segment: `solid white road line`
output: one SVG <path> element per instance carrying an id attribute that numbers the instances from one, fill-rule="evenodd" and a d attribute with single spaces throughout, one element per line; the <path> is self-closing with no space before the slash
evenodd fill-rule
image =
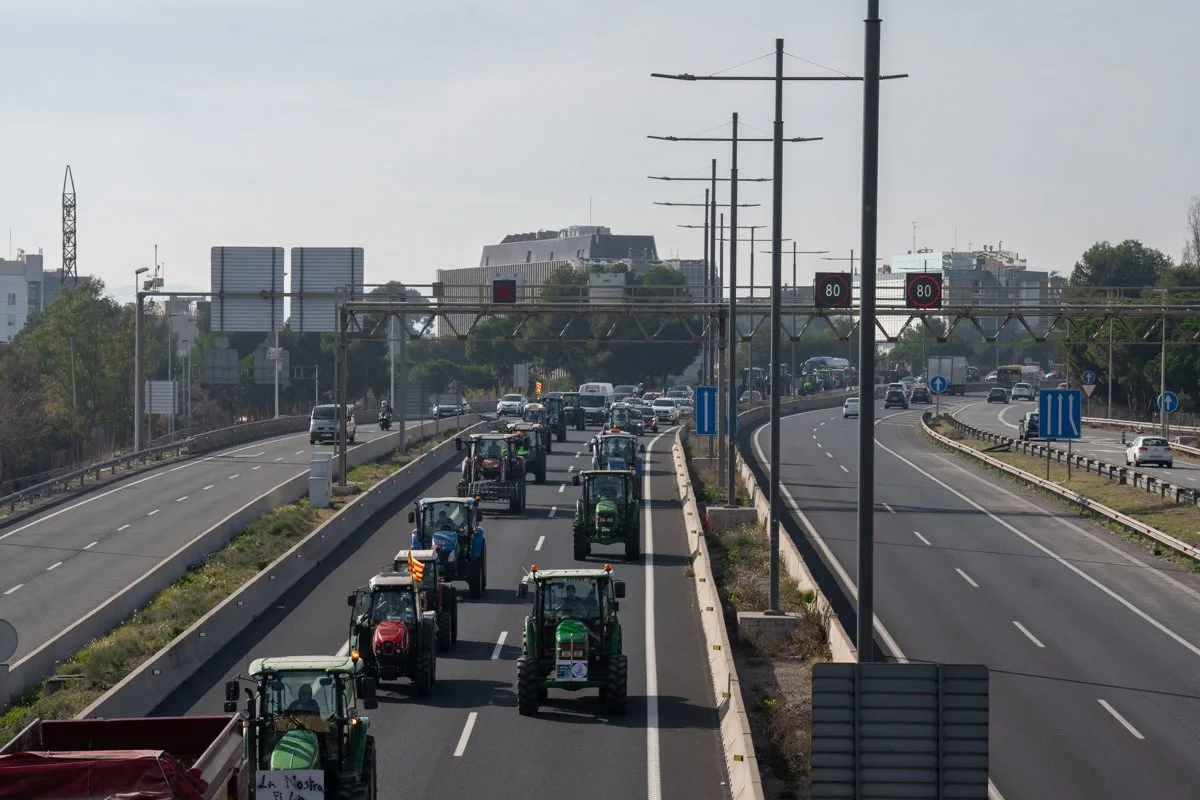
<path id="1" fill-rule="evenodd" d="M 51 571 L 62 565 L 64 562 L 60 561 L 53 564 L 46 568 L 46 571 Z"/>
<path id="2" fill-rule="evenodd" d="M 502 631 L 499 635 L 497 642 L 491 655 L 491 660 L 498 660 L 500 655 L 502 652 L 507 636 L 507 631 Z"/>
<path id="3" fill-rule="evenodd" d="M 128 523 L 124 524 L 117 529 L 117 533 L 125 530 L 132 526 Z"/>
<path id="4" fill-rule="evenodd" d="M 1116 719 L 1131 735 L 1140 740 L 1144 740 L 1145 738 L 1136 727 L 1135 727 L 1127 720 L 1107 702 L 1103 699 L 1098 699 L 1098 703 Z"/>
<path id="5" fill-rule="evenodd" d="M 5 596 L 11 595 L 23 587 L 24 583 L 18 584 L 7 590 L 4 593 Z"/>
<path id="6" fill-rule="evenodd" d="M 646 467 L 643 477 L 643 499 L 644 517 L 642 550 L 646 561 L 645 578 L 645 646 L 647 718 L 647 800 L 662 800 L 662 785 L 660 747 L 658 681 L 655 606 L 654 553 L 651 479 L 651 454 L 654 447 L 666 434 L 660 434 L 646 445 Z"/>
<path id="7" fill-rule="evenodd" d="M 539 538 L 534 548 L 535 551 L 540 551 L 545 540 L 545 536 L 543 535 L 539 537 Z"/>
<path id="8" fill-rule="evenodd" d="M 979 588 L 979 584 L 978 584 L 965 573 L 962 569 L 956 568 L 955 571 L 968 583 L 975 588 Z"/>
<path id="9" fill-rule="evenodd" d="M 1013 621 L 1014 626 L 1035 644 L 1038 648 L 1045 648 L 1045 645 L 1024 626 L 1018 621 Z"/>
<path id="10" fill-rule="evenodd" d="M 349 655 L 350 644 L 348 639 L 340 648 L 335 655 L 341 657 L 345 657 Z"/>
<path id="11" fill-rule="evenodd" d="M 454 753 L 454 757 L 461 757 L 464 753 L 470 736 L 479 713 L 474 711 L 469 713 L 468 718 Z"/>
<path id="12" fill-rule="evenodd" d="M 931 546 L 931 542 L 924 536 L 918 531 L 914 531 L 914 535 L 923 543 L 928 546 Z"/>

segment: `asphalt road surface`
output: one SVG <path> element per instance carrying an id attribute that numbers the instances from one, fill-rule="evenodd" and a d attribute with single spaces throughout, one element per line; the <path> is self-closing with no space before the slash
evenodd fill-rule
<path id="1" fill-rule="evenodd" d="M 178 548 L 259 495 L 308 470 L 312 451 L 331 450 L 330 444 L 309 445 L 307 432 L 261 440 L 143 473 L 80 495 L 77 499 L 0 530 L 0 616 L 16 627 L 20 645 L 12 661 L 19 659 L 116 594 Z M 381 433 L 376 425 L 359 425 L 354 448 L 382 436 L 397 436 L 397 432 Z"/>
<path id="2" fill-rule="evenodd" d="M 484 524 L 488 551 L 488 590 L 480 600 L 470 601 L 460 583 L 460 638 L 452 651 L 438 654 L 438 681 L 431 697 L 418 699 L 408 681 L 381 689 L 379 709 L 368 712 L 378 744 L 381 791 L 392 797 L 489 797 L 517 794 L 523 797 L 728 797 L 724 760 L 692 580 L 683 570 L 689 560 L 667 436 L 648 436 L 642 563 L 626 564 L 620 547 L 597 547 L 589 561 L 597 566 L 609 561 L 628 588 L 620 613 L 630 666 L 628 715 L 607 719 L 593 690 L 576 694 L 554 690 L 536 718 L 520 717 L 515 705 L 516 664 L 529 602 L 515 596 L 524 569 L 534 562 L 544 569 L 573 566 L 571 520 L 579 490 L 570 484 L 570 473 L 590 464 L 582 443 L 593 434 L 570 431 L 568 443 L 553 445 L 546 485 L 529 484 L 526 513 L 513 516 L 502 504 L 486 503 Z M 399 506 L 393 516 L 351 540 L 266 613 L 154 713 L 161 715 L 221 713 L 224 682 L 261 656 L 345 652 L 351 616 L 345 597 L 372 577 L 409 543 L 408 506 Z M 454 495 L 458 462 L 436 471 L 421 496 Z"/>
<path id="3" fill-rule="evenodd" d="M 1016 437 L 1018 433 L 1017 423 L 1026 412 L 1039 410 L 1036 402 L 1019 401 L 1004 405 L 997 403 L 989 404 L 981 400 L 973 400 L 956 411 L 955 416 L 966 424 L 1000 434 Z M 1121 431 L 1084 427 L 1083 439 L 1071 441 L 1070 449 L 1074 452 L 1120 465 L 1125 463 L 1126 446 L 1121 444 Z M 1166 480 L 1188 488 L 1200 488 L 1200 463 L 1178 459 L 1170 470 L 1153 465 L 1142 465 L 1137 469 L 1156 475 L 1161 475 Z M 1067 441 L 1062 440 L 1051 443 L 1056 447 L 1067 449 Z M 1126 433 L 1127 441 L 1132 442 L 1133 434 Z"/>
<path id="4" fill-rule="evenodd" d="M 876 633 L 881 650 L 896 660 L 986 664 L 992 671 L 990 744 L 994 797 L 1009 800 L 1185 799 L 1198 797 L 1200 772 L 1200 581 L 1185 571 L 1150 558 L 1119 537 L 966 465 L 927 444 L 916 429 L 922 409 L 884 411 L 877 406 L 875 491 Z M 835 409 L 786 417 L 781 440 L 788 443 L 781 464 L 789 531 L 805 551 L 815 551 L 842 588 L 856 595 L 857 461 L 858 422 Z M 755 434 L 761 464 L 766 462 L 770 438 L 765 426 Z"/>

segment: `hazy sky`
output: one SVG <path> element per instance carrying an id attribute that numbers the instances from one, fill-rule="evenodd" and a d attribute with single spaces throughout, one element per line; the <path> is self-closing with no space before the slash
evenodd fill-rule
<path id="1" fill-rule="evenodd" d="M 864 0 L 606 0 L 437 0 L 428 3 L 269 0 L 0 0 L 0 101 L 0 229 L 12 227 L 14 247 L 46 252 L 48 267 L 61 263 L 60 204 L 63 167 L 72 165 L 78 193 L 78 268 L 115 286 L 130 285 L 133 266 L 150 264 L 157 243 L 168 283 L 207 288 L 210 246 L 364 246 L 367 282 L 429 283 L 435 268 L 477 265 L 481 247 L 511 233 L 589 223 L 608 225 L 617 233 L 654 233 L 661 255 L 701 256 L 701 232 L 675 226 L 702 223 L 702 209 L 654 206 L 653 201 L 700 202 L 704 184 L 650 182 L 647 175 L 706 175 L 712 156 L 727 176 L 728 144 L 652 142 L 646 134 L 728 136 L 730 112 L 741 113 L 744 136 L 769 136 L 774 102 L 770 84 L 673 82 L 649 78 L 650 71 L 708 74 L 769 54 L 780 35 L 789 53 L 845 73 L 862 74 Z M 1200 6 L 1189 0 L 905 0 L 882 0 L 884 70 L 913 76 L 883 84 L 879 253 L 886 257 L 911 247 L 914 220 L 919 248 L 991 243 L 1020 251 L 1034 268 L 1066 271 L 1094 240 L 1134 237 L 1179 258 L 1189 197 L 1200 193 L 1200 113 L 1195 102 Z M 859 250 L 861 83 L 789 83 L 785 99 L 785 135 L 824 136 L 823 142 L 785 145 L 785 234 L 805 250 Z M 770 184 L 743 184 L 743 224 L 770 224 Z M 770 145 L 745 144 L 740 158 L 744 177 L 770 175 Z M 768 74 L 774 67 L 769 56 L 728 74 Z M 793 75 L 829 73 L 789 57 L 785 68 Z M 823 263 L 807 255 L 800 268 L 809 274 Z"/>

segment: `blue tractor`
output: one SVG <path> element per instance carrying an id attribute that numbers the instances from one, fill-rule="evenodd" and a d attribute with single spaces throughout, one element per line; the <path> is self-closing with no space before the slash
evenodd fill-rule
<path id="1" fill-rule="evenodd" d="M 602 432 L 592 439 L 588 445 L 592 452 L 592 470 L 615 470 L 632 472 L 635 479 L 633 482 L 635 499 L 641 499 L 644 468 L 644 461 L 641 455 L 645 452 L 645 444 L 639 444 L 637 435 L 623 432 Z"/>
<path id="2" fill-rule="evenodd" d="M 487 556 L 484 530 L 481 523 L 483 517 L 480 499 L 467 497 L 436 497 L 418 499 L 408 516 L 409 522 L 415 526 L 412 531 L 411 548 L 415 550 L 436 550 L 439 567 L 445 582 L 464 581 L 468 584 L 469 597 L 479 599 L 487 587 Z"/>

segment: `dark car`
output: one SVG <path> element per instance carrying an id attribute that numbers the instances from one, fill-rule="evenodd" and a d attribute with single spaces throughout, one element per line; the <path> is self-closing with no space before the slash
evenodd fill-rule
<path id="1" fill-rule="evenodd" d="M 990 390 L 987 399 L 987 403 L 1000 402 L 1005 404 L 1009 403 L 1009 396 L 1007 390 L 1002 387 L 995 387 Z"/>
<path id="2" fill-rule="evenodd" d="M 1039 412 L 1031 412 L 1026 413 L 1020 421 L 1018 426 L 1019 436 L 1022 440 L 1026 440 L 1039 438 Z"/>
<path id="3" fill-rule="evenodd" d="M 905 409 L 909 409 L 909 401 L 902 390 L 896 389 L 889 389 L 886 393 L 884 400 L 884 408 L 887 409 L 894 407 L 899 407 Z"/>
<path id="4" fill-rule="evenodd" d="M 919 386 L 912 389 L 910 398 L 910 403 L 917 403 L 932 404 L 932 399 L 931 394 L 928 388 L 923 386 Z"/>

